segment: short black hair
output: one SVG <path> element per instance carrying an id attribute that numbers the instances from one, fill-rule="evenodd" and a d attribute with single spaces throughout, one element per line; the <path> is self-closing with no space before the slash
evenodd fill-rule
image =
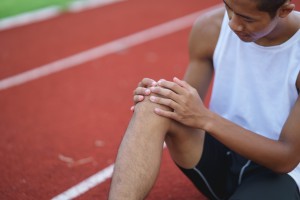
<path id="1" fill-rule="evenodd" d="M 288 0 L 254 0 L 257 2 L 257 6 L 258 10 L 263 11 L 269 13 L 270 17 L 273 18 L 276 14 L 277 10 Z"/>

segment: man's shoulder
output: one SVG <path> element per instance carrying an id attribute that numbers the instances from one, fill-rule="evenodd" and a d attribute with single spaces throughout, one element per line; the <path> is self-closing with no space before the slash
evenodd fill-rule
<path id="1" fill-rule="evenodd" d="M 208 36 L 214 36 L 219 34 L 224 16 L 225 10 L 223 5 L 221 6 L 215 7 L 206 12 L 205 12 L 200 16 L 198 18 L 194 24 L 193 29 L 195 31 L 200 33 L 198 34 L 205 34 Z"/>
<path id="2" fill-rule="evenodd" d="M 206 12 L 205 12 L 200 16 L 198 18 L 194 24 L 191 32 L 189 45 L 190 43 L 190 50 L 191 54 L 195 57 L 203 57 L 212 59 L 213 53 L 218 40 L 224 16 L 225 10 L 224 6 L 218 6 Z"/>
<path id="3" fill-rule="evenodd" d="M 225 11 L 224 6 L 217 6 L 203 13 L 197 19 L 194 25 L 194 28 L 198 28 L 219 29 L 221 27 Z"/>

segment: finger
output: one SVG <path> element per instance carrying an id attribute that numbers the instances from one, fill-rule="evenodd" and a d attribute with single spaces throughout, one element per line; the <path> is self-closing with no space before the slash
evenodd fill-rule
<path id="1" fill-rule="evenodd" d="M 135 95 L 142 95 L 146 96 L 150 95 L 151 91 L 150 89 L 142 87 L 139 87 L 135 89 L 133 93 Z"/>
<path id="2" fill-rule="evenodd" d="M 174 101 L 170 99 L 162 98 L 161 97 L 151 96 L 150 99 L 151 102 L 166 106 L 172 108 L 173 110 L 177 110 L 179 109 L 179 105 Z"/>
<path id="3" fill-rule="evenodd" d="M 173 81 L 182 87 L 186 89 L 191 92 L 195 92 L 195 93 L 198 91 L 186 82 L 186 81 L 178 79 L 179 78 L 175 77 L 174 76 Z"/>
<path id="4" fill-rule="evenodd" d="M 151 87 L 150 89 L 152 94 L 156 94 L 158 96 L 173 100 L 174 101 L 178 103 L 180 100 L 180 95 L 177 94 L 173 91 L 169 89 L 161 87 Z"/>
<path id="5" fill-rule="evenodd" d="M 152 79 L 148 78 L 144 78 L 138 85 L 140 87 L 147 87 L 156 86 L 157 82 Z"/>
<path id="6" fill-rule="evenodd" d="M 184 94 L 185 90 L 183 87 L 178 84 L 174 82 L 164 80 L 160 80 L 159 82 L 158 80 L 158 86 L 165 88 L 167 88 L 173 91 L 178 94 Z"/>
<path id="7" fill-rule="evenodd" d="M 191 86 L 186 82 L 184 81 L 179 79 L 176 77 L 175 78 L 174 76 L 173 81 L 182 87 L 187 88 L 187 89 Z"/>
<path id="8" fill-rule="evenodd" d="M 155 108 L 154 111 L 156 114 L 161 116 L 164 117 L 172 119 L 178 121 L 176 113 L 175 113 L 171 111 L 167 111 L 159 108 Z"/>
<path id="9" fill-rule="evenodd" d="M 134 108 L 136 107 L 133 106 L 129 109 L 133 112 L 134 112 Z"/>
<path id="10" fill-rule="evenodd" d="M 144 100 L 145 97 L 141 95 L 134 95 L 133 100 L 135 104 Z"/>

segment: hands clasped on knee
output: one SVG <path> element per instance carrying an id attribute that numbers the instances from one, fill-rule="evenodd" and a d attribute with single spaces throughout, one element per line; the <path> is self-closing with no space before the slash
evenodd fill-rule
<path id="1" fill-rule="evenodd" d="M 146 96 L 150 96 L 150 101 L 157 104 L 169 107 L 172 110 L 166 110 L 159 108 L 155 108 L 154 112 L 159 115 L 165 117 L 175 120 L 185 125 L 196 128 L 203 128 L 204 124 L 205 118 L 209 117 L 210 113 L 208 109 L 204 105 L 196 89 L 191 86 L 186 82 L 179 79 L 175 77 L 172 81 L 167 81 L 162 79 L 156 82 L 153 79 L 145 78 L 139 83 L 137 88 L 134 91 L 134 98 L 133 96 L 134 105 L 144 100 Z M 130 110 L 134 111 L 134 106 L 132 106 Z"/>

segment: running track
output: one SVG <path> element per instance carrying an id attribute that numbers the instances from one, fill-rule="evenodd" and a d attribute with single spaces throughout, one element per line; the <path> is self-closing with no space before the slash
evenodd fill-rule
<path id="1" fill-rule="evenodd" d="M 74 64 L 69 68 L 45 74 L 32 80 L 25 81 L 9 87 L 0 89 L 0 132 L 1 136 L 0 145 L 0 199 L 51 199 L 61 194 L 74 186 L 113 164 L 119 144 L 131 115 L 129 108 L 132 104 L 132 91 L 143 77 L 160 78 L 170 79 L 174 76 L 182 77 L 188 62 L 187 38 L 191 27 L 190 22 L 185 28 L 175 29 L 169 34 L 161 35 L 140 43 L 130 45 L 126 44 L 107 53 L 81 63 Z M 203 10 L 220 3 L 220 1 L 178 0 L 130 0 L 75 14 L 65 14 L 59 17 L 49 20 L 0 32 L 0 86 L 6 80 L 21 74 L 26 75 L 33 70 L 66 59 L 106 44 L 157 26 Z M 166 149 L 159 178 L 148 198 L 152 200 L 157 199 L 205 199 L 201 195 L 173 164 Z M 109 188 L 110 178 L 83 193 L 77 195 L 76 199 L 106 199 Z M 145 31 L 148 38 L 150 31 Z"/>

